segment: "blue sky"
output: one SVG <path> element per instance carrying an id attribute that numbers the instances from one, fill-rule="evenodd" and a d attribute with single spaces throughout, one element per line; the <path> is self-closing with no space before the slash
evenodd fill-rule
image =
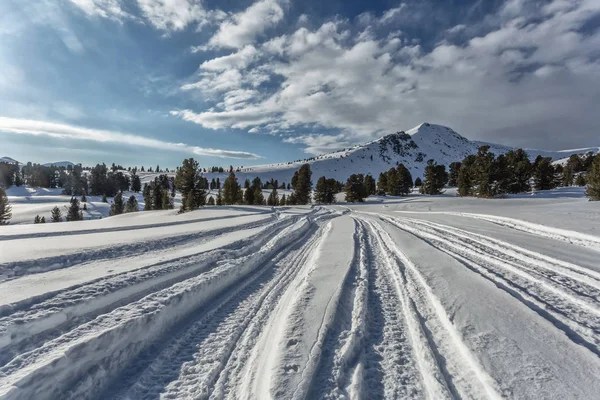
<path id="1" fill-rule="evenodd" d="M 33 162 L 68 160 L 90 164 L 98 162 L 175 166 L 185 157 L 194 156 L 204 165 L 248 165 L 294 160 L 365 141 L 427 121 L 447 125 L 469 138 L 517 146 L 554 149 L 599 145 L 600 63 L 600 3 L 596 0 L 412 1 L 180 0 L 4 0 L 0 4 L 0 155 Z"/>

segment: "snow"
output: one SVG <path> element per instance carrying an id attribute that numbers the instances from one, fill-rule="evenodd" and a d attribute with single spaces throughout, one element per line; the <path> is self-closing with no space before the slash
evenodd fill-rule
<path id="1" fill-rule="evenodd" d="M 180 215 L 174 210 L 142 212 L 80 222 L 12 225 L 0 227 L 0 399 L 142 399 L 151 398 L 288 399 L 321 398 L 535 399 L 596 398 L 600 387 L 600 232 L 600 207 L 582 197 L 582 188 L 566 188 L 498 199 L 459 198 L 451 189 L 441 196 L 371 197 L 364 203 L 326 206 L 271 207 L 251 206 L 209 207 Z M 9 189 L 21 216 L 36 204 L 46 207 L 63 199 L 53 191 L 28 188 Z M 408 135 L 421 135 L 422 127 Z"/>

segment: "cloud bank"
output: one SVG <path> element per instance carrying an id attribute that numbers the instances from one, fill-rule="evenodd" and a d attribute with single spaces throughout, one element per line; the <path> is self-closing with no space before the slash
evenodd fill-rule
<path id="1" fill-rule="evenodd" d="M 21 134 L 51 137 L 61 139 L 71 139 L 91 141 L 105 143 L 125 144 L 134 146 L 138 146 L 160 150 L 164 150 L 182 152 L 203 156 L 252 160 L 262 158 L 255 153 L 219 149 L 207 148 L 189 145 L 182 143 L 172 143 L 136 135 L 126 133 L 104 130 L 86 128 L 75 126 L 50 122 L 0 117 L 0 131 L 15 134 Z"/>

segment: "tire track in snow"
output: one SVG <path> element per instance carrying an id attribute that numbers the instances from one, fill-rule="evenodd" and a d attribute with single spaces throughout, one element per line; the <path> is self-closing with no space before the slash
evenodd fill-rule
<path id="1" fill-rule="evenodd" d="M 176 325 L 201 307 L 205 307 L 217 296 L 238 285 L 257 271 L 276 254 L 302 236 L 313 224 L 313 220 L 327 215 L 304 219 L 279 233 L 255 253 L 235 260 L 225 260 L 212 270 L 152 294 L 138 301 L 116 309 L 76 328 L 46 343 L 30 352 L 21 355 L 0 368 L 0 397 L 29 399 L 34 392 L 37 398 L 93 398 L 110 383 L 118 373 L 141 352 Z M 41 376 L 53 375 L 53 379 L 40 379 Z"/>
<path id="2" fill-rule="evenodd" d="M 164 397 L 173 398 L 191 397 L 196 398 L 208 398 L 213 392 L 215 385 L 225 370 L 232 367 L 229 363 L 235 363 L 239 358 L 243 358 L 242 351 L 238 346 L 248 331 L 260 330 L 270 310 L 274 306 L 282 291 L 302 266 L 302 262 L 321 239 L 322 231 L 311 230 L 299 240 L 300 246 L 284 249 L 239 288 L 225 294 L 208 307 L 208 311 L 193 317 L 194 321 L 158 352 L 149 352 L 134 362 L 136 370 L 141 365 L 148 365 L 134 382 L 125 382 L 124 386 L 129 387 L 113 398 L 141 399 L 157 397 L 162 392 Z"/>
<path id="3" fill-rule="evenodd" d="M 441 303 L 416 266 L 396 245 L 380 224 L 364 219 L 370 229 L 384 266 L 400 300 L 415 358 L 421 377 L 426 397 L 434 399 L 447 397 L 500 399 L 496 384 L 483 368 L 464 342 Z"/>
<path id="4" fill-rule="evenodd" d="M 600 252 L 600 237 L 560 228 L 556 228 L 530 222 L 512 218 L 483 214 L 456 212 L 438 211 L 440 212 L 426 212 L 429 214 L 440 214 L 453 215 L 470 218 L 488 221 L 498 225 L 533 234 L 538 236 L 566 242 L 595 250 Z M 420 212 L 395 211 L 401 213 L 422 213 Z"/>
<path id="5" fill-rule="evenodd" d="M 182 234 L 118 245 L 88 249 L 83 249 L 76 253 L 61 254 L 52 256 L 18 261 L 0 263 L 0 282 L 16 278 L 20 276 L 45 272 L 105 260 L 110 260 L 116 262 L 120 259 L 127 259 L 136 254 L 142 254 L 146 255 L 150 252 L 171 251 L 177 247 L 194 245 L 214 237 L 243 229 L 248 229 L 273 223 L 276 217 L 274 213 L 270 218 L 264 218 L 244 224 L 227 227 Z"/>
<path id="6" fill-rule="evenodd" d="M 34 349 L 44 341 L 48 341 L 73 328 L 125 304 L 136 301 L 147 295 L 204 272 L 215 266 L 218 260 L 240 257 L 252 253 L 286 227 L 296 222 L 300 218 L 292 218 L 272 223 L 267 233 L 261 231 L 213 250 L 200 252 L 195 255 L 175 259 L 104 278 L 61 291 L 39 303 L 35 303 L 19 310 L 19 305 L 12 306 L 18 311 L 0 319 L 0 366 L 4 365 L 16 355 Z M 247 232 L 258 229 L 242 229 L 238 232 Z M 260 230 L 266 228 L 259 225 Z"/>
<path id="7" fill-rule="evenodd" d="M 572 340 L 600 356 L 600 304 L 594 282 L 588 279 L 588 286 L 578 285 L 586 292 L 582 294 L 573 291 L 573 284 L 567 275 L 562 276 L 562 283 L 569 282 L 561 286 L 556 280 L 550 281 L 536 271 L 532 271 L 527 259 L 515 259 L 512 251 L 515 246 L 502 249 L 502 242 L 494 240 L 494 246 L 486 245 L 481 236 L 444 225 L 418 220 L 381 217 L 401 229 L 414 235 L 451 256 L 466 267 L 487 279 L 563 331 Z M 476 247 L 472 243 L 478 243 L 480 247 Z M 553 272 L 559 273 L 559 268 Z"/>
<path id="8" fill-rule="evenodd" d="M 242 384 L 245 372 L 259 338 L 278 303 L 285 291 L 295 280 L 303 278 L 311 266 L 309 262 L 322 245 L 330 228 L 330 223 L 326 223 L 311 240 L 292 256 L 280 261 L 281 266 L 286 269 L 285 278 L 270 289 L 264 306 L 260 308 L 257 314 L 250 323 L 249 328 L 245 330 L 234 351 L 235 357 L 230 357 L 220 375 L 211 398 L 216 399 L 231 398 L 235 399 L 239 397 L 239 388 Z M 294 346 L 293 339 L 287 345 Z"/>
<path id="9" fill-rule="evenodd" d="M 357 220 L 356 230 L 354 235 L 355 245 L 355 252 L 351 269 L 346 278 L 333 325 L 326 337 L 321 352 L 321 358 L 307 398 L 331 399 L 342 398 L 359 399 L 363 397 L 362 385 L 364 364 L 364 347 L 366 328 L 366 319 L 368 292 L 368 270 L 366 256 L 366 235 L 364 226 Z"/>
<path id="10" fill-rule="evenodd" d="M 91 229 L 80 229 L 65 231 L 65 230 L 45 232 L 40 232 L 20 234 L 6 234 L 3 232 L 0 236 L 0 241 L 16 240 L 21 239 L 44 238 L 59 236 L 83 235 L 97 233 L 106 233 L 145 229 L 169 227 L 192 224 L 196 223 L 245 217 L 250 215 L 271 214 L 272 210 L 266 211 L 258 209 L 254 212 L 248 212 L 244 214 L 197 218 L 184 220 L 159 223 L 119 226 L 107 227 Z M 200 210 L 197 212 L 201 213 L 204 211 Z"/>

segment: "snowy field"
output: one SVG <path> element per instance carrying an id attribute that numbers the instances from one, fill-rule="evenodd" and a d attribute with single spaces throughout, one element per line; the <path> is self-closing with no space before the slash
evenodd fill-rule
<path id="1" fill-rule="evenodd" d="M 600 384 L 600 204 L 585 201 L 580 188 L 566 188 L 542 193 L 490 200 L 457 198 L 451 190 L 439 197 L 373 198 L 360 205 L 342 203 L 327 207 L 210 207 L 178 216 L 175 210 L 142 212 L 84 222 L 9 225 L 0 228 L 0 399 L 407 399 L 598 399 Z M 34 207 L 58 201 L 56 194 L 30 193 L 10 198 L 17 221 L 29 222 L 35 215 Z"/>

